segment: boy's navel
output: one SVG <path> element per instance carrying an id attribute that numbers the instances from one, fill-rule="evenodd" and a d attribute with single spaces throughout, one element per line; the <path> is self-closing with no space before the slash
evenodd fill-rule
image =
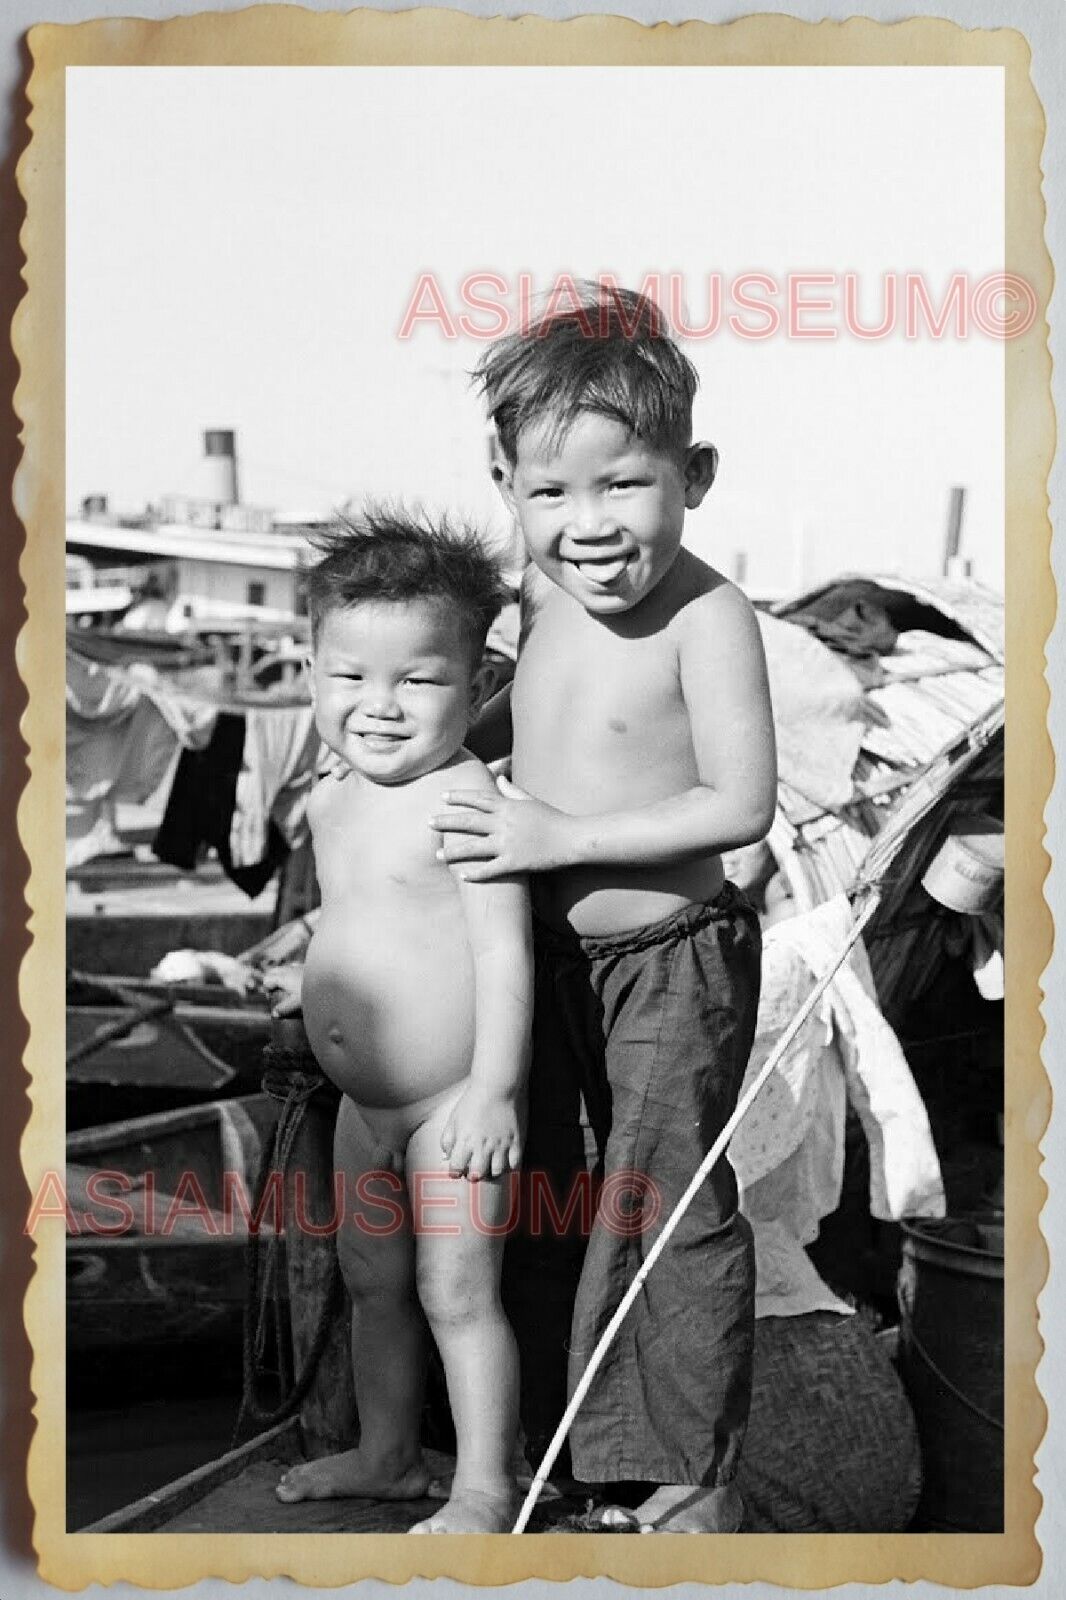
<path id="1" fill-rule="evenodd" d="M 608 718 L 608 726 L 611 730 L 620 734 L 625 734 L 628 730 L 626 722 L 619 718 Z"/>

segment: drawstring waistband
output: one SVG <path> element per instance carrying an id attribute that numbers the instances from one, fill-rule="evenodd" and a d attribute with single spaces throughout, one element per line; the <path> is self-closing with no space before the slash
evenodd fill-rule
<path id="1" fill-rule="evenodd" d="M 534 912 L 533 918 L 536 944 L 550 953 L 578 955 L 593 958 L 631 953 L 692 936 L 712 921 L 740 910 L 756 915 L 747 899 L 732 881 L 727 879 L 711 901 L 689 903 L 654 923 L 608 935 L 580 935 L 570 928 L 560 929 L 548 924 Z"/>

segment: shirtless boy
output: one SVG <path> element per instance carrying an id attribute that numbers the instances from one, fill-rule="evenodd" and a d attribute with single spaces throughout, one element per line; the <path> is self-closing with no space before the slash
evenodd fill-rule
<path id="1" fill-rule="evenodd" d="M 318 733 L 343 763 L 313 791 L 308 813 L 323 905 L 303 973 L 302 1006 L 307 1033 L 321 1068 L 342 1092 L 334 1155 L 347 1200 L 337 1251 L 353 1305 L 352 1350 L 361 1439 L 356 1450 L 296 1466 L 276 1488 L 282 1501 L 343 1496 L 412 1500 L 425 1494 L 430 1480 L 419 1445 L 428 1324 L 442 1356 L 457 1438 L 457 1465 L 449 1502 L 412 1532 L 507 1532 L 516 1512 L 512 1464 L 517 1428 L 518 1377 L 515 1342 L 501 1308 L 498 1281 L 512 1170 L 519 1166 L 531 1007 L 531 960 L 527 889 L 516 874 L 473 885 L 441 860 L 427 821 L 452 785 L 476 795 L 494 792 L 490 774 L 462 745 L 488 686 L 481 662 L 486 632 L 505 595 L 496 567 L 476 542 L 397 514 L 374 511 L 334 534 L 307 582 L 313 630 L 313 692 Z M 367 1194 L 404 1206 L 404 1225 L 386 1231 Z M 379 1226 L 373 1233 L 352 1220 L 353 1209 Z"/>
<path id="2" fill-rule="evenodd" d="M 492 346 L 478 370 L 499 445 L 496 478 L 528 544 L 521 645 L 512 698 L 514 783 L 492 792 L 452 784 L 434 824 L 445 840 L 445 858 L 478 884 L 533 871 L 536 983 L 526 1171 L 549 1174 L 562 1217 L 585 1159 L 580 1100 L 608 1181 L 626 1177 L 642 1207 L 629 1228 L 606 1224 L 602 1205 L 586 1242 L 583 1228 L 526 1223 L 527 1236 L 509 1241 L 504 1288 L 522 1356 L 523 1419 L 535 1461 L 565 1403 L 567 1350 L 570 1390 L 643 1257 L 736 1102 L 754 1032 L 761 951 L 756 914 L 724 875 L 720 853 L 764 836 L 772 820 L 776 790 L 775 748 L 761 640 L 752 608 L 738 589 L 680 545 L 685 512 L 699 506 L 716 475 L 716 450 L 691 438 L 695 370 L 663 331 L 657 308 L 631 294 L 588 287 L 586 303 Z M 734 1531 L 743 1513 L 733 1480 L 749 1407 L 755 1265 L 730 1166 L 723 1160 L 702 1189 L 612 1346 L 570 1434 L 573 1471 L 581 1480 L 627 1486 L 639 1509 L 607 1508 L 604 1524 L 665 1531 Z"/>

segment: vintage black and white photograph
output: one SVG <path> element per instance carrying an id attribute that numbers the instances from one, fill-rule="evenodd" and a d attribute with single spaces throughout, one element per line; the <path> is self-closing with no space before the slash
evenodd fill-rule
<path id="1" fill-rule="evenodd" d="M 40 1228 L 66 1216 L 66 1530 L 99 1534 L 995 1534 L 1004 1531 L 1004 989 L 1005 360 L 1038 319 L 1038 295 L 1006 251 L 1003 72 L 989 67 L 248 67 L 70 66 L 65 83 L 66 1163 L 33 1197 Z"/>

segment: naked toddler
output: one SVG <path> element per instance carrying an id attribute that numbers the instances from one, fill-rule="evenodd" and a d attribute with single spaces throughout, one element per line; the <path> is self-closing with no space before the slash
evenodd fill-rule
<path id="1" fill-rule="evenodd" d="M 294 1467 L 277 1486 L 282 1500 L 352 1496 L 407 1500 L 425 1495 L 430 1478 L 419 1445 L 428 1325 L 441 1353 L 457 1437 L 457 1464 L 450 1500 L 414 1532 L 507 1531 L 516 1512 L 512 1462 L 517 1427 L 517 1350 L 498 1298 L 502 1234 L 509 1207 L 511 1172 L 519 1166 L 531 1007 L 531 961 L 527 890 L 517 874 L 475 886 L 442 861 L 426 823 L 451 785 L 483 794 L 494 787 L 486 769 L 462 744 L 489 684 L 481 663 L 485 634 L 505 595 L 495 565 L 475 541 L 396 513 L 370 512 L 329 537 L 324 558 L 309 574 L 315 717 L 322 739 L 342 761 L 314 790 L 308 811 L 323 906 L 302 976 L 302 1009 L 309 1039 L 322 1070 L 341 1091 L 334 1157 L 347 1202 L 337 1252 L 353 1305 L 352 1350 L 361 1439 L 354 1450 Z M 376 1224 L 373 1232 L 352 1220 L 353 1196 Z"/>

